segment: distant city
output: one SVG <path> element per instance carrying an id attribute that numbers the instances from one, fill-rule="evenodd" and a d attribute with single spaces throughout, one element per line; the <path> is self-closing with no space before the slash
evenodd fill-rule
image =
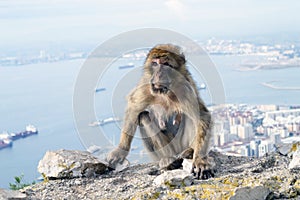
<path id="1" fill-rule="evenodd" d="M 256 55 L 261 57 L 264 59 L 245 63 L 241 63 L 241 67 L 240 70 L 253 70 L 266 67 L 270 68 L 287 67 L 294 67 L 300 65 L 300 48 L 299 44 L 289 42 L 281 44 L 257 44 L 253 42 L 245 42 L 237 40 L 224 40 L 212 38 L 206 41 L 198 41 L 199 45 L 210 55 L 247 55 L 251 56 Z M 48 51 L 44 49 L 23 53 L 25 52 L 16 52 L 16 56 L 11 53 L 8 55 L 3 54 L 0 58 L 0 66 L 13 66 L 49 62 L 55 62 L 64 60 L 79 59 L 87 58 L 91 52 L 88 50 L 77 50 L 73 48 L 65 49 L 64 52 L 58 51 Z M 146 50 L 140 50 L 129 54 L 123 55 L 125 58 L 140 59 L 144 59 L 146 55 Z"/>
<path id="2" fill-rule="evenodd" d="M 229 104 L 224 105 L 219 105 L 210 107 L 214 119 L 213 138 L 213 145 L 214 149 L 233 155 L 252 156 L 259 157 L 273 151 L 276 145 L 282 142 L 296 141 L 300 141 L 300 106 L 259 105 L 249 105 L 243 104 L 239 105 Z M 221 40 L 212 38 L 206 41 L 198 42 L 201 47 L 210 55 L 221 55 L 226 56 L 230 55 L 239 56 L 258 56 L 259 60 L 251 59 L 238 65 L 237 70 L 245 71 L 261 69 L 273 69 L 291 67 L 300 67 L 300 46 L 291 42 L 283 44 L 259 44 L 234 40 Z M 73 49 L 68 51 L 56 53 L 41 49 L 35 54 L 23 54 L 19 51 L 17 56 L 0 56 L 0 66 L 17 66 L 38 63 L 56 62 L 65 60 L 80 59 L 87 58 L 90 53 L 88 50 L 77 50 Z M 147 54 L 147 50 L 140 50 L 122 55 L 123 58 L 138 60 L 143 60 Z M 268 82 L 263 82 L 262 85 L 276 89 L 300 90 L 300 88 L 288 88 L 275 86 Z"/>
<path id="3" fill-rule="evenodd" d="M 0 57 L 0 66 L 17 66 L 29 64 L 41 63 L 56 62 L 66 60 L 79 59 L 86 58 L 89 54 L 85 52 L 73 52 L 59 53 L 57 54 L 48 52 L 45 50 L 40 50 L 38 54 L 34 55 L 26 55 L 10 56 Z"/>
<path id="4" fill-rule="evenodd" d="M 300 47 L 295 44 L 290 42 L 283 44 L 256 44 L 249 42 L 243 42 L 236 40 L 224 40 L 210 39 L 204 43 L 200 43 L 203 48 L 211 55 L 238 55 L 236 56 L 245 55 L 252 56 L 250 60 L 240 64 L 238 70 L 243 71 L 255 70 L 260 69 L 267 69 L 293 67 L 300 67 Z M 257 59 L 253 58 L 253 56 L 257 56 Z"/>
<path id="5" fill-rule="evenodd" d="M 300 141 L 300 106 L 289 106 L 267 105 L 258 105 L 258 106 L 242 104 L 238 105 L 230 104 L 214 106 L 210 108 L 214 119 L 213 136 L 213 143 L 214 149 L 231 155 L 250 156 L 259 157 L 263 156 L 267 153 L 274 151 L 276 145 L 280 144 L 282 142 Z"/>

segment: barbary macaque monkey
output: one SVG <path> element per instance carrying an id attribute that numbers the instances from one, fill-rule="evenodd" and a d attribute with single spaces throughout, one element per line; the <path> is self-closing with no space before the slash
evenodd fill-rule
<path id="1" fill-rule="evenodd" d="M 144 145 L 150 155 L 155 161 L 159 161 L 160 168 L 165 168 L 177 160 L 184 158 L 193 158 L 193 163 L 192 172 L 199 178 L 205 179 L 213 176 L 211 168 L 214 160 L 208 156 L 211 122 L 211 116 L 203 101 L 201 100 L 195 83 L 191 75 L 186 66 L 186 61 L 180 47 L 170 44 L 164 44 L 153 47 L 148 54 L 144 65 L 143 74 L 137 86 L 128 96 L 128 104 L 126 110 L 119 146 L 108 154 L 107 160 L 113 169 L 117 163 L 122 163 L 128 154 L 137 126 L 139 126 Z"/>

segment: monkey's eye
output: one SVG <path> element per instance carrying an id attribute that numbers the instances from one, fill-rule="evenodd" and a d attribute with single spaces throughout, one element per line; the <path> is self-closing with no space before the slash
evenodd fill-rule
<path id="1" fill-rule="evenodd" d="M 174 68 L 172 65 L 167 62 L 163 64 L 167 66 L 168 66 L 172 68 Z"/>
<path id="2" fill-rule="evenodd" d="M 152 61 L 151 65 L 154 66 L 158 66 L 158 63 L 154 61 Z"/>

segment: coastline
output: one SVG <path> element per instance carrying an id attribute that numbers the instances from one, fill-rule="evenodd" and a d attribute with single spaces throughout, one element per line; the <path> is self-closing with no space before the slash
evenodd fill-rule
<path id="1" fill-rule="evenodd" d="M 263 70 L 273 70 L 280 69 L 293 68 L 300 67 L 300 65 L 263 65 L 259 64 L 261 65 L 242 65 L 235 70 L 243 72 L 248 71 L 254 71 L 262 69 Z"/>
<path id="2" fill-rule="evenodd" d="M 281 86 L 277 86 L 273 84 L 271 84 L 275 82 L 273 81 L 269 82 L 261 82 L 260 84 L 266 87 L 277 90 L 300 90 L 300 87 L 293 87 L 289 86 L 285 87 Z"/>

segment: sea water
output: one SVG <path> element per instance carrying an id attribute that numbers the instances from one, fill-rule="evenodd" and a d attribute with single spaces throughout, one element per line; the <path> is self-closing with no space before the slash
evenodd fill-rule
<path id="1" fill-rule="evenodd" d="M 47 150 L 72 149 L 85 150 L 86 148 L 81 142 L 73 119 L 72 98 L 75 82 L 84 60 L 70 60 L 51 63 L 42 63 L 11 67 L 0 67 L 0 131 L 16 132 L 23 131 L 28 124 L 32 124 L 38 128 L 40 134 L 14 141 L 13 147 L 0 150 L 0 188 L 7 188 L 14 181 L 13 177 L 24 174 L 25 182 L 31 182 L 40 176 L 36 169 L 39 161 Z M 245 59 L 250 59 L 246 56 L 211 56 L 221 78 L 225 91 L 225 103 L 272 104 L 300 105 L 300 90 L 277 90 L 262 86 L 262 82 L 276 81 L 284 86 L 295 87 L 300 87 L 300 68 L 292 68 L 249 71 L 240 71 L 236 70 L 239 64 Z M 99 120 L 116 115 L 114 109 L 118 110 L 118 117 L 122 118 L 122 112 L 125 108 L 126 102 L 125 96 L 132 88 L 128 88 L 128 91 L 124 91 L 120 98 L 114 99 L 115 83 L 125 77 L 133 69 L 141 70 L 142 60 L 119 59 L 112 63 L 104 77 L 100 78 L 95 88 L 106 87 L 104 91 L 95 93 L 95 113 Z M 117 144 L 119 140 L 120 129 L 122 122 L 105 125 L 101 127 L 106 136 L 113 144 Z M 209 84 L 207 90 L 199 90 L 207 105 L 211 103 L 211 98 L 209 92 Z M 141 141 L 137 138 L 133 142 L 134 152 L 139 155 L 142 148 Z M 135 68 L 118 69 L 118 66 L 126 65 L 130 62 L 134 62 Z M 194 75 L 198 85 L 205 82 L 205 78 Z M 135 77 L 131 82 L 128 87 L 133 87 L 139 77 Z M 143 160 L 136 156 L 130 160 L 134 162 Z M 113 105 L 118 105 L 116 109 Z"/>

